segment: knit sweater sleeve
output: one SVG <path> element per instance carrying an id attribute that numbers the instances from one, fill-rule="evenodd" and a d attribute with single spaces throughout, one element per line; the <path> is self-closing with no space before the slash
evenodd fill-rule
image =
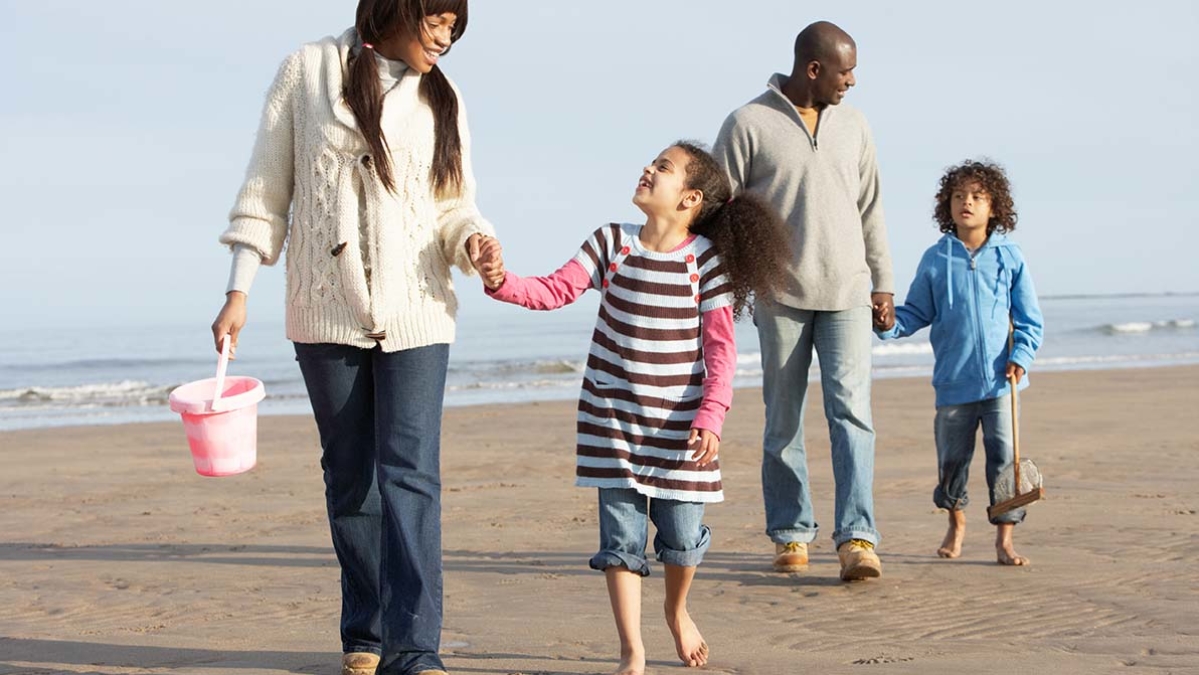
<path id="1" fill-rule="evenodd" d="M 456 86 L 450 83 L 458 100 L 459 122 L 459 134 L 461 143 L 462 182 L 460 191 L 452 195 L 439 195 L 436 200 L 438 211 L 438 226 L 445 259 L 468 275 L 475 274 L 465 244 L 472 234 L 495 236 L 494 226 L 484 219 L 476 204 L 476 186 L 471 159 L 470 136 L 464 102 Z"/>
<path id="2" fill-rule="evenodd" d="M 220 237 L 220 242 L 231 247 L 237 244 L 243 244 L 257 251 L 265 265 L 274 265 L 282 253 L 287 234 L 294 182 L 295 94 L 299 88 L 302 72 L 302 52 L 295 52 L 283 62 L 267 95 L 256 140 L 243 183 L 229 216 L 230 225 Z"/>
<path id="3" fill-rule="evenodd" d="M 871 273 L 874 293 L 894 293 L 895 289 L 892 265 L 883 212 L 876 149 L 869 127 L 863 119 L 861 128 L 864 135 L 862 154 L 859 161 L 860 183 L 860 191 L 858 205 L 861 217 L 866 253 L 866 261 Z"/>

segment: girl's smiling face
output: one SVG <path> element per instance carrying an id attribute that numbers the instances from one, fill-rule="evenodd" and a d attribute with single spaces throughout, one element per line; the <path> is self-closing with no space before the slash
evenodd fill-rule
<path id="1" fill-rule="evenodd" d="M 643 168 L 632 199 L 632 203 L 649 216 L 651 212 L 663 214 L 697 206 L 702 200 L 702 192 L 688 187 L 686 171 L 690 158 L 686 151 L 672 145 L 661 153 L 650 164 Z"/>

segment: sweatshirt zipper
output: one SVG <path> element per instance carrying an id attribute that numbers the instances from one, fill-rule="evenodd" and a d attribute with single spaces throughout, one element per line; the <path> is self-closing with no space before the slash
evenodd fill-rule
<path id="1" fill-rule="evenodd" d="M 985 352 L 986 344 L 982 329 L 982 324 L 979 314 L 981 303 L 977 270 L 976 251 L 973 255 L 969 254 L 969 263 L 971 287 L 974 297 L 972 305 L 972 315 L 976 334 L 978 358 L 978 363 L 982 377 L 982 382 L 989 383 L 990 379 L 986 366 L 986 356 Z"/>

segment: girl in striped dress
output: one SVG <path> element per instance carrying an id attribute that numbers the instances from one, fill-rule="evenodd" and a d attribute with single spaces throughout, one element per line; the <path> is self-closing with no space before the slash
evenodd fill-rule
<path id="1" fill-rule="evenodd" d="M 599 488 L 600 551 L 591 558 L 590 567 L 604 571 L 621 644 L 619 675 L 640 675 L 646 666 L 640 630 L 640 578 L 650 573 L 645 556 L 649 520 L 656 526 L 654 548 L 665 570 L 667 620 L 680 659 L 687 666 L 705 665 L 709 648 L 687 612 L 687 596 L 695 571 L 710 543 L 710 531 L 702 522 L 704 504 L 723 500 L 718 456 L 722 423 L 731 402 L 736 355 L 733 322 L 748 307 L 752 297 L 767 298 L 782 284 L 790 244 L 779 219 L 764 203 L 750 196 L 733 198 L 726 176 L 707 151 L 693 143 L 680 141 L 665 150 L 641 171 L 632 202 L 646 215 L 645 225 L 611 224 L 594 231 L 571 261 L 547 277 L 520 277 L 504 271 L 499 242 L 490 238 L 480 250 L 480 266 L 489 296 L 532 309 L 551 310 L 570 304 L 591 288 L 602 295 L 578 405 L 576 485 Z"/>

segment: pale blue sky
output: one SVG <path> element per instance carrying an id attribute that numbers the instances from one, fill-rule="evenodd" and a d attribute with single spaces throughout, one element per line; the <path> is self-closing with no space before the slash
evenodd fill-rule
<path id="1" fill-rule="evenodd" d="M 853 2 L 816 4 L 804 2 L 475 0 L 467 34 L 442 65 L 463 91 L 470 116 L 481 208 L 499 229 L 511 270 L 528 274 L 550 272 L 570 257 L 586 234 L 603 222 L 638 218 L 629 200 L 641 165 L 677 137 L 712 140 L 727 112 L 761 92 L 771 72 L 790 70 L 793 37 L 807 22 L 827 18 L 849 31 L 859 44 L 858 84 L 846 101 L 866 112 L 878 141 L 885 209 L 901 298 L 922 251 L 939 236 L 928 214 L 942 168 L 965 158 L 989 156 L 1009 168 L 1021 217 L 1018 232 L 1041 294 L 1199 291 L 1197 174 L 1199 102 L 1199 13 L 1193 0 L 1078 3 Z M 354 0 L 212 0 L 202 3 L 149 0 L 0 0 L 0 53 L 7 64 L 0 116 L 0 292 L 5 326 L 75 327 L 193 322 L 203 331 L 221 304 L 228 267 L 227 253 L 216 244 L 250 152 L 264 93 L 281 59 L 302 43 L 341 31 L 352 23 Z M 282 267 L 262 271 L 251 297 L 251 322 L 282 316 Z M 458 283 L 464 311 L 495 311 L 471 280 Z"/>

